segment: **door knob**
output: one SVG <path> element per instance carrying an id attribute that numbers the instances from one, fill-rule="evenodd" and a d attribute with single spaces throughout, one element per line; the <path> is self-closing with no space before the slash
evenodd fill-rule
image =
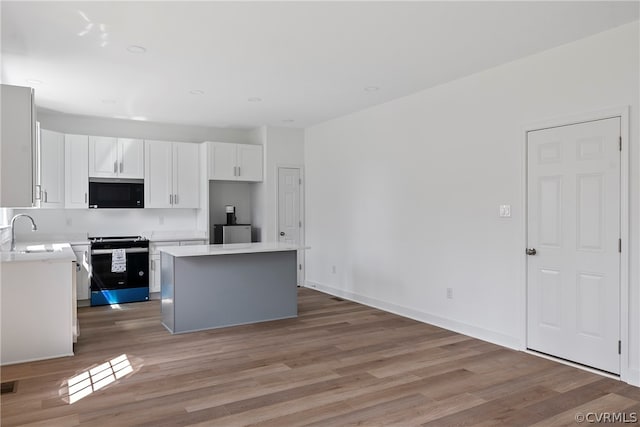
<path id="1" fill-rule="evenodd" d="M 530 248 L 532 249 L 527 248 L 526 250 L 526 254 L 529 255 L 536 255 L 536 253 L 537 253 L 535 248 Z"/>
<path id="2" fill-rule="evenodd" d="M 279 234 L 281 235 L 279 236 L 284 236 L 285 234 L 285 233 L 281 231 Z"/>

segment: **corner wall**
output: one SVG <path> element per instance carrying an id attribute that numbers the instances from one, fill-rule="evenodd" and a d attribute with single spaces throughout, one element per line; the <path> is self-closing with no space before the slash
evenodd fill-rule
<path id="1" fill-rule="evenodd" d="M 640 171 L 638 131 L 639 83 L 639 26 L 637 22 L 621 27 L 307 129 L 305 139 L 306 193 L 306 244 L 312 248 L 306 252 L 306 285 L 514 348 L 524 348 L 524 251 L 523 126 L 537 121 L 630 104 L 630 319 L 629 370 L 632 382 L 639 383 L 640 317 L 639 261 Z M 498 218 L 499 204 L 512 205 L 512 218 Z M 454 292 L 451 300 L 446 297 L 448 287 Z"/>

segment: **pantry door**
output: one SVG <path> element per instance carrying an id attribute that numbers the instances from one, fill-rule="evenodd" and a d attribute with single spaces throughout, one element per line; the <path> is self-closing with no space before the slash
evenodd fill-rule
<path id="1" fill-rule="evenodd" d="M 531 131 L 527 135 L 527 174 L 528 230 L 527 241 L 527 348 L 565 359 L 615 374 L 620 374 L 619 342 L 620 338 L 620 184 L 621 180 L 620 117 Z"/>

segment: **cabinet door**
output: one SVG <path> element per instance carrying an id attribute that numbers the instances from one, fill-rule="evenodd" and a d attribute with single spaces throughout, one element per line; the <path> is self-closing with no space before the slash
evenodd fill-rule
<path id="1" fill-rule="evenodd" d="M 144 141 L 138 139 L 118 138 L 118 176 L 121 178 L 144 179 Z"/>
<path id="2" fill-rule="evenodd" d="M 64 207 L 64 190 L 65 182 L 64 159 L 65 155 L 64 146 L 64 134 L 47 130 L 41 130 L 40 145 L 41 197 L 41 207 L 46 208 L 60 208 Z"/>
<path id="3" fill-rule="evenodd" d="M 160 258 L 159 254 L 154 256 L 150 256 L 150 270 L 149 292 L 160 292 L 160 272 L 161 274 L 160 265 Z"/>
<path id="4" fill-rule="evenodd" d="M 89 177 L 105 177 L 109 178 L 118 176 L 118 160 L 117 139 L 110 137 L 103 137 L 89 136 Z"/>
<path id="5" fill-rule="evenodd" d="M 199 145 L 194 143 L 179 143 L 174 143 L 173 160 L 173 179 L 174 207 L 179 208 L 199 208 L 200 188 L 199 149 Z"/>
<path id="6" fill-rule="evenodd" d="M 13 86 L 1 84 L 0 98 L 2 101 L 0 135 L 0 207 L 32 207 L 34 202 L 34 179 L 35 171 L 34 159 L 36 155 L 36 134 L 35 107 L 33 101 L 33 88 Z"/>
<path id="7" fill-rule="evenodd" d="M 238 169 L 238 180 L 243 181 L 263 181 L 263 151 L 262 146 L 258 145 L 238 144 L 237 147 Z"/>
<path id="8" fill-rule="evenodd" d="M 88 270 L 90 265 L 89 254 L 89 245 L 82 245 L 78 246 L 74 245 L 72 248 L 76 257 L 76 300 L 84 300 L 89 299 L 89 272 Z"/>
<path id="9" fill-rule="evenodd" d="M 236 144 L 231 143 L 209 142 L 209 146 L 208 179 L 213 180 L 237 180 L 237 166 L 236 161 L 237 159 Z"/>
<path id="10" fill-rule="evenodd" d="M 65 208 L 88 208 L 88 137 L 83 135 L 65 135 Z"/>
<path id="11" fill-rule="evenodd" d="M 144 152 L 145 156 L 144 174 L 145 208 L 170 208 L 173 204 L 173 186 L 172 167 L 173 169 L 172 155 L 173 143 L 165 141 L 145 141 L 145 145 Z"/>

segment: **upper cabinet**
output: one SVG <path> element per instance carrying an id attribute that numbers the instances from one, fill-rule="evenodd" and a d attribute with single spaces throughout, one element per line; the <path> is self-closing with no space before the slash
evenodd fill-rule
<path id="1" fill-rule="evenodd" d="M 63 208 L 65 203 L 64 199 L 65 181 L 65 175 L 64 164 L 65 153 L 64 142 L 65 136 L 61 133 L 42 129 L 40 135 L 40 206 L 44 208 Z"/>
<path id="2" fill-rule="evenodd" d="M 200 208 L 200 190 L 199 145 L 194 143 L 187 143 L 160 141 L 145 141 L 145 176 L 145 208 Z"/>
<path id="3" fill-rule="evenodd" d="M 137 139 L 105 137 L 89 136 L 89 176 L 97 178 L 119 178 L 144 179 L 144 141 Z"/>
<path id="4" fill-rule="evenodd" d="M 88 208 L 88 150 L 89 152 L 88 136 L 84 135 L 74 135 L 66 134 L 65 138 L 65 208 Z"/>
<path id="5" fill-rule="evenodd" d="M 2 101 L 1 115 L 0 160 L 0 207 L 33 207 L 35 199 L 35 190 L 34 174 L 36 170 L 36 142 L 37 138 L 33 89 L 26 87 L 2 85 L 0 97 Z"/>
<path id="6" fill-rule="evenodd" d="M 216 142 L 208 142 L 209 157 L 208 162 L 208 180 L 215 180 L 246 181 L 263 181 L 263 149 L 261 145 L 240 144 Z"/>

